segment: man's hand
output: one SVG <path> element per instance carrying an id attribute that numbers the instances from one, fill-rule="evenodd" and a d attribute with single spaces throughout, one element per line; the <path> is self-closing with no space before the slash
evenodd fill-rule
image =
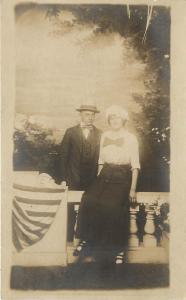
<path id="1" fill-rule="evenodd" d="M 64 188 L 66 188 L 67 184 L 66 185 L 66 181 L 62 181 L 60 185 Z"/>
<path id="2" fill-rule="evenodd" d="M 132 204 L 136 203 L 136 191 L 132 189 L 131 188 L 129 195 L 129 199 L 131 204 Z"/>

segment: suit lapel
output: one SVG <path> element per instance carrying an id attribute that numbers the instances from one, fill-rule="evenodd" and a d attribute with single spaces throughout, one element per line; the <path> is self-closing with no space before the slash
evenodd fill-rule
<path id="1" fill-rule="evenodd" d="M 78 126 L 77 124 L 76 129 L 76 136 L 78 143 L 77 142 L 80 151 L 82 151 L 83 136 L 82 130 L 79 124 Z"/>
<path id="2" fill-rule="evenodd" d="M 91 148 L 92 156 L 94 155 L 97 145 L 97 139 L 96 132 L 97 134 L 96 129 L 93 125 L 93 128 L 90 133 L 88 139 L 91 144 Z"/>

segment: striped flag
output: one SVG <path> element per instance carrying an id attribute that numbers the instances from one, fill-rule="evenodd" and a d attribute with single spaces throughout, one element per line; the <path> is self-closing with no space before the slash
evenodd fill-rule
<path id="1" fill-rule="evenodd" d="M 19 252 L 25 248 L 34 244 L 43 238 L 49 229 L 55 217 L 62 199 L 62 194 L 65 190 L 61 188 L 54 189 L 48 188 L 34 188 L 21 186 L 17 184 L 14 184 L 14 194 L 12 214 L 12 223 L 13 243 L 18 252 Z"/>

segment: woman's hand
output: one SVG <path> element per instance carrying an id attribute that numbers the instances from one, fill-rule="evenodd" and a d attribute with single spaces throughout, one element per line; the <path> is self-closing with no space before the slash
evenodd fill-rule
<path id="1" fill-rule="evenodd" d="M 99 165 L 98 166 L 98 170 L 97 177 L 99 175 L 103 167 L 103 165 L 101 164 Z"/>
<path id="2" fill-rule="evenodd" d="M 137 203 L 136 202 L 136 191 L 133 189 L 131 189 L 129 195 L 129 199 L 131 204 Z"/>

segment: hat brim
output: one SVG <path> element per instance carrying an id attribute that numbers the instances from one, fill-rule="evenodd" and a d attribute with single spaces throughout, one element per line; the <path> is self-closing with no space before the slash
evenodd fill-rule
<path id="1" fill-rule="evenodd" d="M 95 109 L 84 108 L 80 108 L 75 110 L 80 112 L 83 111 L 90 111 L 96 113 L 100 113 L 100 111 Z"/>

